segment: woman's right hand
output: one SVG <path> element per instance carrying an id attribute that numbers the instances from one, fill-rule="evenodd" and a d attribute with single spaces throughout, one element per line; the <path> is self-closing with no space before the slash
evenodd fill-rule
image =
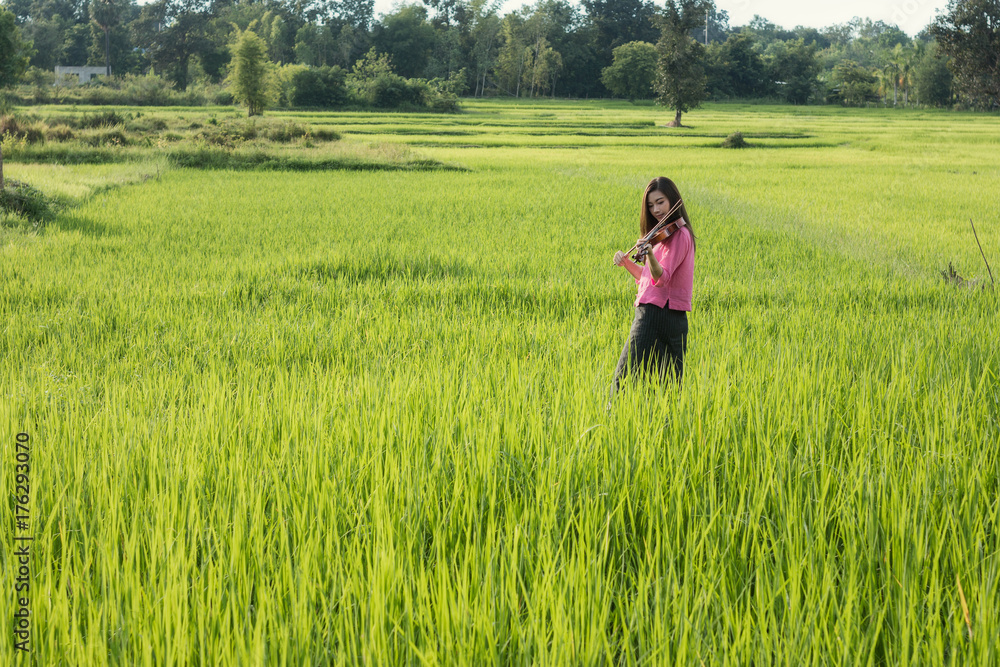
<path id="1" fill-rule="evenodd" d="M 617 251 L 614 257 L 613 263 L 617 266 L 623 266 L 625 260 L 627 256 L 623 251 Z"/>

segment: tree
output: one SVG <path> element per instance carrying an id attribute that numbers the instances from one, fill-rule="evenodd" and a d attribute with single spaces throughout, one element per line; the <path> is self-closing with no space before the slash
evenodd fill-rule
<path id="1" fill-rule="evenodd" d="M 802 37 L 798 39 L 776 43 L 770 56 L 769 67 L 771 78 L 778 86 L 779 95 L 787 102 L 794 104 L 807 104 L 816 86 L 821 68 L 817 56 L 817 44 L 814 42 L 807 44 Z"/>
<path id="2" fill-rule="evenodd" d="M 342 105 L 347 102 L 346 82 L 346 73 L 338 66 L 324 66 L 315 68 L 304 68 L 294 73 L 292 77 L 292 87 L 291 102 L 294 106 L 303 107 L 319 107 L 330 108 Z"/>
<path id="3" fill-rule="evenodd" d="M 33 51 L 31 42 L 25 41 L 19 28 L 16 24 L 15 15 L 0 6 L 0 89 L 14 85 L 26 71 Z"/>
<path id="4" fill-rule="evenodd" d="M 952 74 L 948 66 L 948 58 L 941 55 L 938 50 L 936 43 L 932 43 L 923 57 L 915 66 L 914 77 L 914 82 L 918 99 L 920 104 L 942 107 L 950 104 L 952 99 Z"/>
<path id="5" fill-rule="evenodd" d="M 646 0 L 581 0 L 590 18 L 597 29 L 599 41 L 607 51 L 608 61 L 610 62 L 613 49 L 623 44 L 634 41 L 651 41 L 656 38 L 656 32 L 652 20 L 656 13 L 655 4 Z"/>
<path id="6" fill-rule="evenodd" d="M 742 98 L 762 97 L 768 93 L 769 83 L 765 63 L 756 50 L 752 36 L 748 31 L 729 35 L 716 54 L 718 68 L 727 80 L 725 84 L 729 95 Z"/>
<path id="7" fill-rule="evenodd" d="M 913 82 L 916 57 L 912 49 L 906 49 L 900 58 L 899 83 L 903 90 L 904 106 L 908 106 L 910 88 Z"/>
<path id="8" fill-rule="evenodd" d="M 704 70 L 704 47 L 690 36 L 691 31 L 703 25 L 705 18 L 713 6 L 712 0 L 667 0 L 663 13 L 656 18 L 655 23 L 662 33 L 656 46 L 658 54 L 658 73 L 655 85 L 658 103 L 676 111 L 675 119 L 668 123 L 668 127 L 680 127 L 682 113 L 698 107 L 706 96 L 706 78 Z"/>
<path id="9" fill-rule="evenodd" d="M 431 53 L 434 49 L 436 36 L 433 26 L 427 21 L 427 9 L 419 5 L 407 5 L 401 7 L 394 13 L 383 17 L 381 24 L 376 26 L 374 45 L 379 52 L 389 54 L 396 70 L 397 74 L 406 78 L 411 78 L 423 75 Z"/>
<path id="10" fill-rule="evenodd" d="M 992 108 L 1000 106 L 1000 0 L 950 0 L 947 13 L 937 19 L 930 29 L 941 53 L 951 58 L 950 66 L 954 74 L 954 82 L 960 93 L 975 106 L 982 108 Z"/>
<path id="11" fill-rule="evenodd" d="M 92 0 L 89 7 L 91 21 L 104 32 L 104 48 L 106 75 L 111 76 L 110 53 L 110 30 L 122 22 L 128 7 L 128 0 Z"/>
<path id="12" fill-rule="evenodd" d="M 27 69 L 32 52 L 31 43 L 23 40 L 19 29 L 16 24 L 16 19 L 14 14 L 0 6 L 0 89 L 10 86 L 17 82 Z M 4 189 L 2 146 L 0 147 L 0 190 Z"/>
<path id="13" fill-rule="evenodd" d="M 474 94 L 480 97 L 485 91 L 487 75 L 496 63 L 499 39 L 501 32 L 501 21 L 497 14 L 499 4 L 494 0 L 491 4 L 487 4 L 486 0 L 472 0 L 468 6 L 472 17 L 472 25 L 470 35 L 472 41 L 471 60 L 475 67 L 476 84 Z"/>
<path id="14" fill-rule="evenodd" d="M 616 47 L 613 52 L 613 63 L 602 71 L 602 81 L 606 88 L 614 94 L 632 100 L 652 97 L 653 85 L 657 72 L 657 51 L 654 45 L 646 42 L 634 41 Z"/>
<path id="15" fill-rule="evenodd" d="M 154 68 L 171 80 L 179 90 L 187 90 L 189 64 L 193 56 L 210 53 L 215 45 L 204 35 L 208 17 L 198 0 L 159 0 L 144 6 L 132 29 L 138 34 L 137 41 L 147 49 L 147 55 Z"/>
<path id="16" fill-rule="evenodd" d="M 332 15 L 333 23 L 341 26 L 346 25 L 366 32 L 371 25 L 374 15 L 374 0 L 333 0 L 332 9 Z"/>
<path id="17" fill-rule="evenodd" d="M 561 55 L 551 47 L 548 37 L 555 27 L 556 19 L 554 13 L 555 3 L 540 0 L 533 8 L 525 8 L 526 19 L 524 23 L 525 37 L 527 41 L 527 51 L 525 57 L 524 85 L 529 88 L 529 95 L 533 97 L 554 88 L 554 83 L 563 65 Z"/>
<path id="18" fill-rule="evenodd" d="M 524 70 L 526 54 L 530 52 L 525 35 L 524 20 L 516 13 L 510 13 L 502 19 L 501 30 L 503 44 L 498 53 L 496 69 L 499 85 L 509 94 L 518 97 L 520 92 L 520 86 Z"/>
<path id="19" fill-rule="evenodd" d="M 613 49 L 628 42 L 639 41 L 652 43 L 658 38 L 658 32 L 653 22 L 657 9 L 655 4 L 648 0 L 581 0 L 594 31 L 592 42 L 598 70 L 613 63 Z"/>
<path id="20" fill-rule="evenodd" d="M 35 52 L 30 61 L 30 66 L 48 70 L 52 70 L 56 65 L 65 62 L 61 59 L 64 36 L 64 20 L 59 18 L 45 19 L 47 18 L 29 20 L 22 28 L 23 37 L 31 40 Z"/>
<path id="21" fill-rule="evenodd" d="M 833 72 L 834 82 L 837 87 L 836 92 L 845 105 L 860 106 L 866 102 L 877 98 L 877 89 L 876 78 L 871 72 L 852 61 L 844 61 L 835 67 Z"/>
<path id="22" fill-rule="evenodd" d="M 269 100 L 267 45 L 257 34 L 246 29 L 238 34 L 232 48 L 233 55 L 229 79 L 234 99 L 248 107 L 248 116 L 261 115 Z"/>

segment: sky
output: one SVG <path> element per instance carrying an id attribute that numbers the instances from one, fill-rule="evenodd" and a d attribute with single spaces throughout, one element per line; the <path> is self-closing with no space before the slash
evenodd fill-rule
<path id="1" fill-rule="evenodd" d="M 822 0 L 716 0 L 716 9 L 728 11 L 731 26 L 746 25 L 757 13 L 776 25 L 791 29 L 799 25 L 808 27 L 821 28 L 835 24 L 845 23 L 857 16 L 896 25 L 912 37 L 934 19 L 936 13 L 942 13 L 947 6 L 947 0 Z M 390 11 L 395 4 L 410 4 L 392 0 L 375 0 L 375 12 L 376 16 Z M 524 0 L 505 0 L 504 12 L 516 9 L 525 4 L 535 4 Z M 662 0 L 654 0 L 655 4 L 662 5 Z"/>

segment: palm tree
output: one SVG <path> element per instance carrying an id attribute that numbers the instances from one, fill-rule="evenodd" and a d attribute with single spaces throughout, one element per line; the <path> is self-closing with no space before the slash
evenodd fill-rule
<path id="1" fill-rule="evenodd" d="M 876 69 L 874 73 L 879 87 L 879 91 L 882 96 L 883 105 L 887 107 L 887 95 L 889 86 L 889 82 L 894 78 L 891 69 L 891 65 L 886 65 L 880 69 Z"/>
<path id="2" fill-rule="evenodd" d="M 120 3 L 113 0 L 96 0 L 90 3 L 90 19 L 104 32 L 105 40 L 106 75 L 110 77 L 111 73 L 110 62 L 110 30 L 121 22 L 123 8 Z"/>
<path id="3" fill-rule="evenodd" d="M 897 43 L 892 52 L 889 62 L 893 72 L 894 108 L 897 104 L 897 91 L 903 66 L 907 56 L 901 43 Z"/>
<path id="4" fill-rule="evenodd" d="M 901 63 L 900 68 L 900 82 L 903 87 L 904 99 L 904 105 L 908 107 L 908 99 L 909 87 L 912 86 L 916 60 L 917 62 L 917 53 L 913 50 L 907 50 Z"/>

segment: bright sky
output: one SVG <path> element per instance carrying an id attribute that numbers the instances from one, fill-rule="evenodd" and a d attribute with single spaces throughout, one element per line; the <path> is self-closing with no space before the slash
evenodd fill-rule
<path id="1" fill-rule="evenodd" d="M 947 6 L 947 0 L 841 0 L 837 1 L 797 0 L 716 0 L 717 9 L 728 11 L 731 26 L 745 25 L 757 14 L 778 25 L 790 29 L 799 25 L 818 28 L 847 22 L 856 16 L 897 25 L 909 35 L 914 36 L 933 20 L 936 13 L 942 13 Z M 390 11 L 395 4 L 403 4 L 397 0 L 375 0 L 375 10 L 376 16 Z M 521 0 L 504 0 L 504 12 L 514 10 L 526 4 L 535 4 Z M 662 5 L 662 0 L 654 0 L 655 4 Z"/>

